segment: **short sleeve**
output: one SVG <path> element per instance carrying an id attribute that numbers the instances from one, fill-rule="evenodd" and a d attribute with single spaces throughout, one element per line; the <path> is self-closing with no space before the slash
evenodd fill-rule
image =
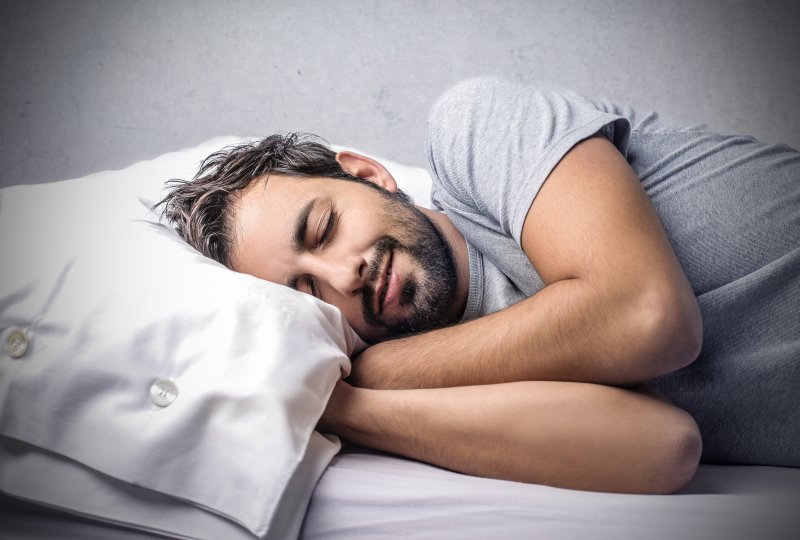
<path id="1" fill-rule="evenodd" d="M 435 207 L 446 211 L 456 223 L 468 222 L 477 235 L 483 228 L 511 237 L 519 244 L 523 224 L 529 208 L 552 169 L 575 144 L 599 132 L 606 135 L 625 156 L 631 126 L 625 118 L 598 108 L 594 103 L 574 93 L 543 85 L 524 85 L 492 78 L 480 78 L 464 81 L 443 94 L 434 105 L 429 117 L 427 139 L 428 165 L 433 179 L 432 198 Z"/>

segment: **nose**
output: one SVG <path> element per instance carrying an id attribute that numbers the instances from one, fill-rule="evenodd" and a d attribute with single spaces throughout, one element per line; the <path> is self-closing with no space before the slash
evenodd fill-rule
<path id="1" fill-rule="evenodd" d="M 319 259 L 318 263 L 319 267 L 317 275 L 332 288 L 344 296 L 348 296 L 357 293 L 367 283 L 367 262 L 363 257 L 356 255 L 347 255 L 345 256 L 333 254 L 328 255 Z"/>

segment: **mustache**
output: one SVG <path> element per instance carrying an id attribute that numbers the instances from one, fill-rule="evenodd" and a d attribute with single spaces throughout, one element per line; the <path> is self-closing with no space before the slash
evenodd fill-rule
<path id="1" fill-rule="evenodd" d="M 400 243 L 396 238 L 389 236 L 383 236 L 376 241 L 373 255 L 368 267 L 367 274 L 367 280 L 369 284 L 363 287 L 362 294 L 362 313 L 366 322 L 370 324 L 384 327 L 387 325 L 379 320 L 377 313 L 374 312 L 374 300 L 377 293 L 376 286 L 382 263 L 387 253 L 400 247 Z"/>

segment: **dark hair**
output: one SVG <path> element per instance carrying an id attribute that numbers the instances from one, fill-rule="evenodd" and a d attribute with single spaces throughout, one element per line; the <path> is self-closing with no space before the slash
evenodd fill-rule
<path id="1" fill-rule="evenodd" d="M 290 133 L 283 135 L 272 135 L 260 140 L 227 147 L 206 157 L 192 180 L 173 179 L 167 182 L 172 190 L 153 208 L 164 207 L 164 216 L 186 242 L 203 254 L 225 265 L 230 266 L 232 219 L 230 208 L 234 195 L 251 184 L 256 178 L 273 173 L 305 177 L 329 177 L 361 182 L 377 187 L 372 183 L 346 173 L 335 159 L 336 153 L 321 139 L 313 135 L 304 133 Z"/>

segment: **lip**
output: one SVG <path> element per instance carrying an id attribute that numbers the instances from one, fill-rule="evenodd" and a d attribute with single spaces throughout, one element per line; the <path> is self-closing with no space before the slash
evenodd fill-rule
<path id="1" fill-rule="evenodd" d="M 394 260 L 392 256 L 389 262 L 387 270 L 387 281 L 383 291 L 383 296 L 381 309 L 383 313 L 386 309 L 397 304 L 398 302 L 400 286 L 400 272 L 394 268 Z M 388 274 L 391 269 L 391 275 Z"/>
<path id="2" fill-rule="evenodd" d="M 386 259 L 385 266 L 380 274 L 381 278 L 375 289 L 375 313 L 382 313 L 386 303 L 385 298 L 387 292 L 390 284 L 389 270 L 392 268 L 394 251 L 390 251 Z"/>

